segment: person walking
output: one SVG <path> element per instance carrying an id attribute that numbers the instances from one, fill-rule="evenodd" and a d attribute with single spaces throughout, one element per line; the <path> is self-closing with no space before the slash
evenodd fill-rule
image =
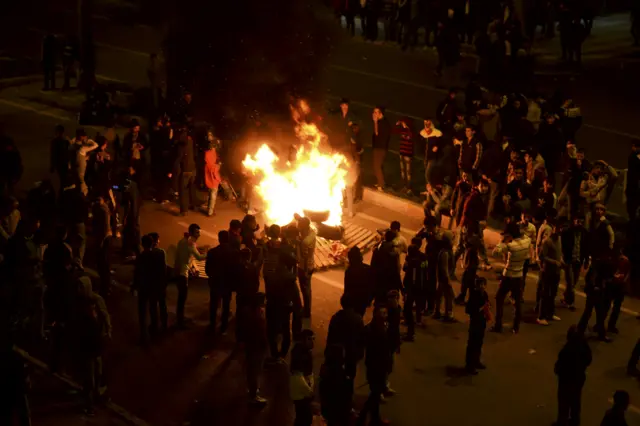
<path id="1" fill-rule="evenodd" d="M 184 310 L 188 295 L 189 278 L 193 273 L 193 260 L 201 261 L 206 259 L 207 255 L 200 252 L 201 249 L 206 251 L 206 247 L 197 248 L 196 243 L 200 235 L 200 226 L 196 223 L 189 225 L 188 231 L 181 240 L 177 243 L 174 269 L 178 275 L 177 279 L 178 295 L 176 309 L 177 324 L 178 328 L 182 329 L 186 328 Z"/>
<path id="2" fill-rule="evenodd" d="M 159 331 L 158 322 L 158 307 L 160 310 L 160 316 L 163 331 L 167 330 L 167 312 L 166 303 L 161 295 L 166 285 L 167 272 L 165 256 L 163 250 L 154 250 L 154 240 L 149 234 L 142 237 L 142 243 L 143 250 L 137 258 L 135 263 L 134 278 L 132 286 L 132 292 L 138 292 L 138 315 L 140 331 L 140 343 L 144 345 L 148 343 L 149 337 L 155 337 Z M 150 324 L 147 330 L 147 313 L 149 316 Z"/>
<path id="3" fill-rule="evenodd" d="M 291 353 L 290 376 L 290 395 L 295 407 L 295 413 L 294 426 L 311 426 L 313 419 L 313 412 L 312 405 L 314 394 L 313 359 L 312 349 L 313 351 L 315 337 L 313 331 L 306 329 L 301 332 L 298 341 L 293 348 Z"/>
<path id="4" fill-rule="evenodd" d="M 372 268 L 363 262 L 363 255 L 358 247 L 354 246 L 349 251 L 347 255 L 349 262 L 344 277 L 344 291 L 343 295 L 346 296 L 353 302 L 356 313 L 363 317 L 367 309 L 371 304 L 374 298 L 373 277 L 374 279 Z"/>
<path id="5" fill-rule="evenodd" d="M 369 415 L 371 419 L 369 425 L 389 425 L 388 421 L 382 419 L 380 415 L 380 406 L 382 396 L 387 386 L 388 376 L 392 363 L 392 353 L 387 331 L 387 307 L 382 303 L 374 307 L 374 313 L 371 322 L 367 325 L 366 334 L 366 353 L 365 360 L 367 380 L 369 385 L 370 391 L 369 395 L 362 409 L 356 422 L 356 426 L 364 426 Z"/>
<path id="6" fill-rule="evenodd" d="M 567 341 L 559 353 L 558 358 L 555 364 L 554 371 L 558 379 L 558 414 L 555 426 L 580 425 L 581 398 L 582 390 L 586 379 L 586 371 L 592 361 L 592 352 L 584 336 L 574 324 L 569 329 L 567 335 Z"/>
<path id="7" fill-rule="evenodd" d="M 207 212 L 207 216 L 211 216 L 215 215 L 215 207 L 219 185 L 222 181 L 220 173 L 220 164 L 218 158 L 217 152 L 213 143 L 209 142 L 208 148 L 204 154 L 205 165 L 204 168 L 205 184 L 208 190 Z"/>
<path id="8" fill-rule="evenodd" d="M 239 251 L 232 248 L 229 242 L 229 233 L 225 230 L 218 231 L 218 245 L 207 252 L 205 267 L 205 272 L 208 278 L 210 294 L 209 307 L 209 325 L 210 331 L 216 333 L 217 314 L 220 303 L 222 304 L 221 321 L 221 332 L 225 333 L 228 325 L 233 280 L 239 278 L 240 267 L 239 260 Z M 239 307 L 244 300 L 237 300 Z"/>
<path id="9" fill-rule="evenodd" d="M 352 297 L 344 293 L 340 300 L 342 309 L 332 316 L 329 324 L 327 336 L 327 344 L 325 352 L 325 356 L 327 356 L 327 350 L 332 345 L 338 345 L 342 347 L 344 351 L 345 372 L 349 379 L 352 392 L 353 392 L 355 376 L 357 371 L 357 364 L 364 357 L 365 341 L 365 327 L 363 322 L 363 318 L 354 308 L 356 303 Z"/>
<path id="10" fill-rule="evenodd" d="M 572 218 L 572 224 L 561 232 L 561 243 L 563 251 L 564 271 L 566 285 L 563 299 L 560 304 L 570 310 L 575 312 L 575 289 L 579 280 L 582 267 L 587 267 L 589 260 L 589 250 L 588 235 L 586 230 L 583 225 L 582 217 L 576 216 Z"/>
<path id="11" fill-rule="evenodd" d="M 179 193 L 180 215 L 184 217 L 189 209 L 194 210 L 196 205 L 198 205 L 197 201 L 195 181 L 196 175 L 196 156 L 194 142 L 186 127 L 181 129 L 176 148 L 176 155 L 173 170 L 177 172 L 179 181 Z M 173 171 L 167 175 L 171 179 Z"/>
<path id="12" fill-rule="evenodd" d="M 245 369 L 247 381 L 249 401 L 250 404 L 262 407 L 268 403 L 266 399 L 260 396 L 259 391 L 259 380 L 262 373 L 264 361 L 268 345 L 266 333 L 265 304 L 265 297 L 264 293 L 257 293 L 238 315 L 238 342 L 244 344 L 245 360 Z"/>
<path id="13" fill-rule="evenodd" d="M 76 130 L 76 137 L 71 141 L 69 149 L 69 158 L 71 183 L 78 185 L 80 189 L 85 196 L 88 194 L 88 188 L 85 179 L 85 175 L 87 167 L 87 157 L 90 152 L 98 148 L 98 144 L 93 140 L 89 139 L 83 127 Z"/>
<path id="14" fill-rule="evenodd" d="M 345 351 L 343 346 L 337 344 L 327 345 L 325 352 L 325 360 L 320 369 L 319 382 L 319 392 L 322 415 L 328 426 L 348 426 L 350 421 L 353 392 L 352 380 L 347 374 L 345 366 Z"/>
<path id="15" fill-rule="evenodd" d="M 391 134 L 391 127 L 384 115 L 385 111 L 384 107 L 379 106 L 374 109 L 372 115 L 374 130 L 372 135 L 373 157 L 373 170 L 376 177 L 376 188 L 381 191 L 383 191 L 385 186 L 385 181 L 383 169 L 385 158 L 388 151 Z"/>
<path id="16" fill-rule="evenodd" d="M 428 275 L 427 274 L 427 262 L 426 255 L 420 251 L 419 245 L 409 245 L 408 254 L 402 269 L 405 273 L 403 281 L 403 292 L 405 297 L 403 311 L 404 319 L 407 325 L 407 333 L 404 339 L 409 342 L 414 341 L 416 323 L 422 326 L 422 314 L 425 308 Z M 413 312 L 415 306 L 415 318 Z"/>
<path id="17" fill-rule="evenodd" d="M 625 418 L 625 414 L 630 404 L 630 398 L 629 393 L 623 390 L 617 390 L 613 396 L 613 405 L 611 409 L 607 410 L 600 426 L 628 426 Z"/>
<path id="18" fill-rule="evenodd" d="M 465 369 L 468 374 L 475 375 L 478 369 L 486 369 L 486 366 L 480 361 L 487 322 L 491 319 L 489 299 L 486 290 L 486 279 L 481 277 L 476 277 L 471 290 L 469 300 L 464 311 L 469 315 L 469 325 L 468 338 L 465 361 Z"/>
<path id="19" fill-rule="evenodd" d="M 303 317 L 310 319 L 311 315 L 312 293 L 311 280 L 315 267 L 315 263 L 316 233 L 311 227 L 310 219 L 306 217 L 302 217 L 298 222 L 298 227 L 300 238 L 298 246 L 298 279 L 303 301 Z"/>
<path id="20" fill-rule="evenodd" d="M 43 91 L 56 90 L 56 80 L 55 76 L 56 70 L 56 65 L 58 53 L 57 41 L 55 35 L 49 33 L 43 38 L 42 47 L 42 54 L 41 58 L 43 70 L 44 82 Z"/>
<path id="21" fill-rule="evenodd" d="M 511 222 L 507 226 L 503 234 L 503 241 L 497 245 L 494 251 L 494 255 L 506 255 L 507 258 L 496 297 L 496 314 L 495 323 L 491 331 L 499 333 L 503 331 L 502 323 L 505 297 L 510 293 L 514 301 L 515 309 L 515 316 L 513 324 L 513 333 L 515 334 L 519 332 L 521 317 L 522 301 L 522 281 L 524 264 L 529 255 L 529 248 L 531 241 L 527 237 L 522 235 L 517 223 Z"/>
<path id="22" fill-rule="evenodd" d="M 565 265 L 562 255 L 562 249 L 560 235 L 560 229 L 554 221 L 548 222 L 551 227 L 551 235 L 544 241 L 540 254 L 542 282 L 541 305 L 539 315 L 536 321 L 539 325 L 549 326 L 549 321 L 560 321 L 559 317 L 555 315 L 555 299 L 558 289 L 561 272 Z"/>

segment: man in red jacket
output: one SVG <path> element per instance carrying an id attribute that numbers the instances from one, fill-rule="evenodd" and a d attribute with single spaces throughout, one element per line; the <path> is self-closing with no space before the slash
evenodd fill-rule
<path id="1" fill-rule="evenodd" d="M 218 157 L 214 141 L 210 141 L 208 148 L 204 156 L 205 160 L 204 171 L 204 176 L 205 184 L 208 189 L 207 216 L 214 216 L 214 210 L 217 197 L 218 187 L 222 180 L 220 173 L 220 165 L 218 161 Z"/>

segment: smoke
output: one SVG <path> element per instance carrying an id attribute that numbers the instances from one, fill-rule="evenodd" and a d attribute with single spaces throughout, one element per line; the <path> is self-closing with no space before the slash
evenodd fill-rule
<path id="1" fill-rule="evenodd" d="M 233 0 L 204 2 L 193 0 L 183 0 L 177 6 L 166 39 L 167 70 L 169 89 L 175 97 L 185 88 L 193 93 L 198 118 L 212 122 L 222 132 L 240 124 L 254 111 L 264 114 L 288 115 L 289 95 L 301 96 L 313 100 L 320 98 L 321 90 L 318 78 L 334 44 L 340 36 L 328 10 L 314 0 Z"/>

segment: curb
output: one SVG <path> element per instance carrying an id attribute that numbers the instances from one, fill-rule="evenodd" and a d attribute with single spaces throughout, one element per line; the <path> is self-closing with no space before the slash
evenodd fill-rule
<path id="1" fill-rule="evenodd" d="M 129 423 L 135 426 L 151 426 L 150 424 L 132 414 L 120 406 L 110 401 L 105 404 L 105 408 L 118 416 L 128 423 Z M 49 367 L 42 361 L 32 356 L 27 352 L 17 347 L 13 347 L 15 352 L 28 362 L 45 371 L 50 372 Z M 57 373 L 52 373 L 54 377 L 71 387 L 77 390 L 81 390 L 82 386 L 70 378 Z"/>
<path id="2" fill-rule="evenodd" d="M 0 79 L 0 90 L 7 89 L 5 88 L 20 86 L 32 83 L 37 81 L 41 81 L 43 78 L 43 74 L 32 74 L 30 75 Z"/>

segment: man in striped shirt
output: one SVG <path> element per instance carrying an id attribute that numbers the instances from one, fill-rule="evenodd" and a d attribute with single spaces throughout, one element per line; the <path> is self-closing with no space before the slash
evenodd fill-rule
<path id="1" fill-rule="evenodd" d="M 518 224 L 514 222 L 508 224 L 506 229 L 503 233 L 504 237 L 503 241 L 497 245 L 494 251 L 494 255 L 507 255 L 507 259 L 503 272 L 500 285 L 496 297 L 496 313 L 495 324 L 491 331 L 498 332 L 502 332 L 502 322 L 505 298 L 510 292 L 514 301 L 515 311 L 515 316 L 513 326 L 513 333 L 518 333 L 521 319 L 521 306 L 523 283 L 523 270 L 525 261 L 529 258 L 529 251 L 531 242 L 529 238 L 521 234 Z"/>

